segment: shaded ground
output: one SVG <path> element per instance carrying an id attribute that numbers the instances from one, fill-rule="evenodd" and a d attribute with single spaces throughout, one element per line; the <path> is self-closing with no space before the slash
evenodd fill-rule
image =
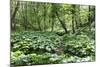
<path id="1" fill-rule="evenodd" d="M 93 37 L 92 33 L 90 37 L 88 32 L 88 34 L 86 33 L 82 33 L 82 32 L 78 34 L 70 34 L 58 35 L 63 33 L 47 32 L 15 32 L 17 33 L 12 33 L 11 36 L 11 64 L 14 65 L 32 65 L 49 64 L 53 64 L 64 63 L 81 62 L 86 62 L 95 61 L 95 48 L 94 35 Z"/>

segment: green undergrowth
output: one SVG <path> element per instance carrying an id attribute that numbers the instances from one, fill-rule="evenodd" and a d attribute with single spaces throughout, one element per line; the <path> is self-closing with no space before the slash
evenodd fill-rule
<path id="1" fill-rule="evenodd" d="M 95 40 L 90 37 L 86 34 L 82 33 L 77 35 L 73 34 L 65 34 L 62 36 L 57 35 L 55 32 L 13 32 L 15 33 L 11 33 L 11 64 L 14 65 L 18 66 L 25 65 L 34 65 L 51 64 L 65 63 L 82 62 L 86 62 L 95 61 Z"/>

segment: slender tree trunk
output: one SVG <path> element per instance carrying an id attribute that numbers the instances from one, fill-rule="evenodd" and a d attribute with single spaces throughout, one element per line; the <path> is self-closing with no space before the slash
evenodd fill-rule
<path id="1" fill-rule="evenodd" d="M 72 10 L 72 30 L 74 34 L 75 32 L 75 5 L 72 5 L 73 9 Z"/>
<path id="2" fill-rule="evenodd" d="M 42 31 L 40 23 L 40 17 L 38 13 L 39 13 L 39 7 L 38 6 L 42 4 L 37 5 L 39 4 L 35 5 L 37 6 L 37 12 L 36 10 L 37 14 L 36 12 L 37 18 L 36 16 L 37 20 L 39 31 Z"/>
<path id="3" fill-rule="evenodd" d="M 55 4 L 52 4 L 52 5 L 51 9 L 52 7 L 51 12 L 52 24 L 52 26 L 51 29 L 52 27 L 51 31 L 54 31 L 54 27 L 55 19 L 55 14 L 54 16 L 55 12 Z"/>
<path id="4" fill-rule="evenodd" d="M 44 2 L 44 31 L 46 31 L 46 4 Z"/>
<path id="5" fill-rule="evenodd" d="M 25 30 L 27 30 L 28 23 L 27 18 L 28 20 L 27 15 L 27 1 L 25 4 Z"/>
<path id="6" fill-rule="evenodd" d="M 39 31 L 42 31 L 40 23 L 40 18 L 39 16 L 37 21 L 38 23 Z"/>
<path id="7" fill-rule="evenodd" d="M 73 33 L 75 33 L 75 29 L 74 26 L 75 28 L 74 24 L 74 20 L 75 22 L 74 18 L 75 19 L 73 15 L 72 18 L 72 27 Z"/>
<path id="8" fill-rule="evenodd" d="M 75 7 L 75 17 L 76 29 L 80 28 L 79 27 L 80 21 L 80 16 L 79 18 L 80 12 L 80 7 L 81 6 L 77 5 Z"/>
<path id="9" fill-rule="evenodd" d="M 62 27 L 65 31 L 66 34 L 68 32 L 67 29 L 65 22 L 60 19 L 58 13 L 56 11 L 56 15 L 62 26 Z"/>
<path id="10" fill-rule="evenodd" d="M 81 22 L 80 13 L 80 6 L 79 4 L 79 8 L 78 11 L 79 11 L 78 15 L 79 13 L 78 17 L 79 23 L 79 28 L 81 26 Z"/>
<path id="11" fill-rule="evenodd" d="M 16 25 L 15 18 L 17 12 L 19 8 L 19 1 L 17 1 L 17 4 L 12 15 L 11 16 L 11 29 L 14 30 L 16 29 Z M 14 24 L 14 25 L 13 26 L 13 24 Z"/>
<path id="12" fill-rule="evenodd" d="M 95 6 L 93 6 L 93 11 L 94 15 L 93 13 L 93 18 L 94 20 L 93 21 L 95 22 Z"/>
<path id="13" fill-rule="evenodd" d="M 54 29 L 54 21 L 55 23 L 54 18 L 52 18 L 52 30 L 51 30 L 53 33 Z"/>
<path id="14" fill-rule="evenodd" d="M 88 17 L 89 29 L 91 32 L 91 15 L 90 14 L 91 10 L 91 6 L 89 6 L 89 12 Z"/>
<path id="15" fill-rule="evenodd" d="M 95 6 L 91 6 L 92 15 L 91 20 L 92 23 L 95 22 Z"/>

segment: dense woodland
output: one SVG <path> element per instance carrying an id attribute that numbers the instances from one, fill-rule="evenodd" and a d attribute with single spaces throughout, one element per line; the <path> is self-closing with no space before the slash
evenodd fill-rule
<path id="1" fill-rule="evenodd" d="M 50 64 L 59 64 L 64 63 L 83 62 L 88 62 L 95 61 L 95 6 L 89 5 L 81 5 L 58 3 L 51 3 L 24 1 L 19 1 L 11 0 L 11 9 L 10 7 L 11 15 L 11 65 L 17 65 L 15 66 L 26 65 L 31 65 Z"/>

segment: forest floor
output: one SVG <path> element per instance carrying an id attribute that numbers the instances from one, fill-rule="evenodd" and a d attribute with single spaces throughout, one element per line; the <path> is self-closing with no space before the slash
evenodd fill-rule
<path id="1" fill-rule="evenodd" d="M 95 42 L 94 37 L 93 35 L 89 36 L 91 34 L 87 33 L 82 33 L 84 32 L 77 34 L 66 34 L 62 35 L 64 34 L 57 32 L 59 33 L 53 32 L 14 32 L 16 33 L 11 33 L 11 64 L 14 65 L 32 65 L 49 64 L 58 64 L 79 62 L 90 62 L 95 61 Z"/>

